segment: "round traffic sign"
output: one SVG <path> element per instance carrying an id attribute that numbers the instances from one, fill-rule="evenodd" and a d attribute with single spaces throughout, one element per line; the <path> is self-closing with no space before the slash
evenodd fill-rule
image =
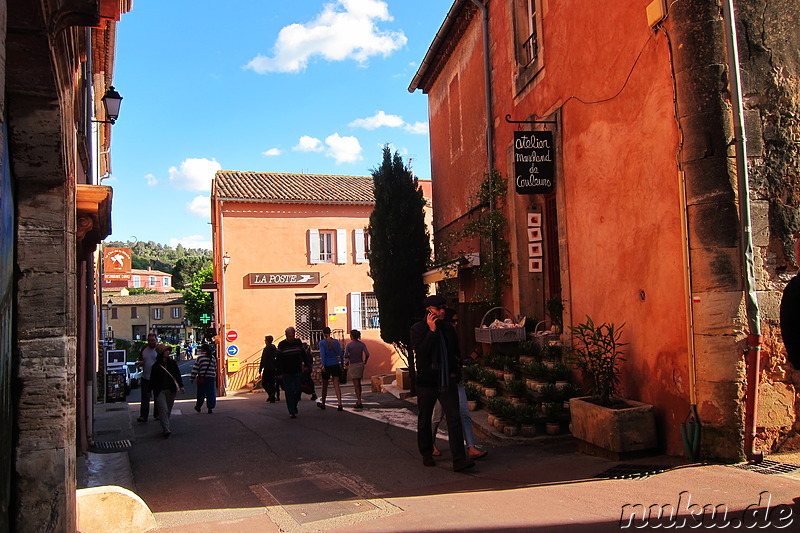
<path id="1" fill-rule="evenodd" d="M 238 337 L 238 332 L 235 330 L 228 330 L 226 334 L 226 339 L 228 342 L 232 342 L 236 340 Z"/>
<path id="2" fill-rule="evenodd" d="M 231 345 L 227 347 L 227 354 L 232 357 L 237 355 L 239 350 L 237 346 L 235 345 Z"/>

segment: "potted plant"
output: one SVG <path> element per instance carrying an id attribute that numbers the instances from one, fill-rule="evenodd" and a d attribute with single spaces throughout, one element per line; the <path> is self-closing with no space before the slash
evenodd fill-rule
<path id="1" fill-rule="evenodd" d="M 618 398 L 620 382 L 620 365 L 624 360 L 623 348 L 628 344 L 621 342 L 623 325 L 618 327 L 605 323 L 598 326 L 587 316 L 587 322 L 570 328 L 574 341 L 571 361 L 580 371 L 586 381 L 591 396 L 571 398 L 570 403 L 573 434 L 583 441 L 616 454 L 653 448 L 657 443 L 653 406 L 631 400 Z"/>
<path id="2" fill-rule="evenodd" d="M 520 423 L 520 432 L 523 437 L 534 437 L 536 434 L 536 429 L 535 422 L 538 414 L 537 411 L 537 407 L 533 405 L 522 405 L 517 407 L 518 418 Z"/>
<path id="3" fill-rule="evenodd" d="M 517 407 L 508 402 L 502 406 L 498 417 L 502 423 L 502 432 L 508 436 L 516 436 L 519 432 L 519 426 L 517 420 Z"/>
<path id="4" fill-rule="evenodd" d="M 550 367 L 555 363 L 562 362 L 563 358 L 563 345 L 556 343 L 546 344 L 542 349 L 542 359 L 547 362 Z"/>
<path id="5" fill-rule="evenodd" d="M 557 388 L 563 388 L 567 384 L 569 377 L 570 371 L 568 366 L 563 363 L 559 362 L 554 364 L 550 367 L 549 372 L 549 381 L 554 382 Z"/>
<path id="6" fill-rule="evenodd" d="M 548 368 L 543 362 L 534 362 L 526 363 L 523 367 L 523 372 L 528 376 L 530 376 L 526 381 L 528 388 L 534 391 L 538 391 L 543 386 L 547 383 L 549 372 Z"/>
<path id="7" fill-rule="evenodd" d="M 484 361 L 487 366 L 495 372 L 497 379 L 504 379 L 505 357 L 501 354 L 492 352 L 488 354 L 484 357 Z"/>
<path id="8" fill-rule="evenodd" d="M 495 373 L 491 370 L 482 368 L 479 376 L 479 380 L 481 384 L 484 388 L 484 395 L 488 398 L 496 396 L 497 392 L 497 377 Z"/>
<path id="9" fill-rule="evenodd" d="M 495 396 L 487 399 L 486 404 L 486 409 L 489 414 L 488 420 L 489 424 L 495 427 L 498 427 L 498 419 L 501 415 L 505 406 L 510 405 L 507 399 Z M 502 425 L 498 430 L 502 431 Z"/>
<path id="10" fill-rule="evenodd" d="M 478 390 L 474 385 L 468 383 L 464 385 L 469 411 L 473 411 L 477 410 L 479 398 L 480 394 Z"/>
<path id="11" fill-rule="evenodd" d="M 557 435 L 561 433 L 561 423 L 564 418 L 565 412 L 562 403 L 558 402 L 549 404 L 545 411 L 547 421 L 546 424 L 546 431 L 548 435 Z"/>
<path id="12" fill-rule="evenodd" d="M 506 389 L 511 396 L 511 403 L 517 405 L 526 403 L 525 401 L 528 390 L 526 383 L 520 379 L 516 379 L 507 382 L 505 385 Z"/>
<path id="13" fill-rule="evenodd" d="M 540 360 L 542 357 L 542 347 L 540 343 L 530 340 L 526 340 L 518 342 L 518 347 L 520 354 L 519 360 L 522 364 L 533 361 Z"/>
<path id="14" fill-rule="evenodd" d="M 552 326 L 555 332 L 559 332 L 562 324 L 563 312 L 564 308 L 562 299 L 553 297 L 547 300 L 545 305 L 546 307 L 546 312 L 551 321 Z"/>

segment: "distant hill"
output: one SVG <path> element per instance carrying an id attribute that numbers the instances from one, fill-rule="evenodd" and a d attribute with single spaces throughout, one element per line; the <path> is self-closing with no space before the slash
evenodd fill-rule
<path id="1" fill-rule="evenodd" d="M 211 261 L 212 255 L 210 250 L 198 248 L 185 248 L 179 243 L 176 248 L 150 241 L 136 243 L 116 241 L 104 242 L 104 247 L 127 247 L 132 249 L 132 268 L 137 269 L 145 269 L 150 268 L 171 274 L 175 274 L 175 267 L 179 260 L 200 259 Z"/>

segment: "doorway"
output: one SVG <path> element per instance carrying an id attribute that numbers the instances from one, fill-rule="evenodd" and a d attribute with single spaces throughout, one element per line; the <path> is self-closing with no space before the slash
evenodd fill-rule
<path id="1" fill-rule="evenodd" d="M 295 306 L 295 322 L 296 336 L 301 339 L 308 342 L 312 346 L 316 346 L 322 338 L 322 329 L 326 324 L 326 295 L 296 295 Z"/>

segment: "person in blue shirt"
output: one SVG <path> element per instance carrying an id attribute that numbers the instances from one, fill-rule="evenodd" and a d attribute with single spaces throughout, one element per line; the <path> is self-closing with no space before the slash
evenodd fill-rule
<path id="1" fill-rule="evenodd" d="M 327 326 L 323 328 L 324 339 L 320 341 L 319 348 L 321 363 L 323 367 L 322 374 L 322 388 L 321 399 L 317 406 L 321 409 L 325 410 L 325 405 L 329 380 L 332 378 L 335 391 L 338 403 L 338 411 L 343 411 L 341 396 L 340 380 L 342 369 L 344 363 L 343 356 L 343 352 L 339 341 L 331 337 L 331 329 Z"/>

